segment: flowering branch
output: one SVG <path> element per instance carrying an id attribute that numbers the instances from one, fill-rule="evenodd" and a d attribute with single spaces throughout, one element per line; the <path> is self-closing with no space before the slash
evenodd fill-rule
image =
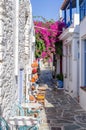
<path id="1" fill-rule="evenodd" d="M 34 21 L 35 30 L 36 38 L 36 51 L 35 55 L 36 53 L 36 58 L 42 58 L 46 59 L 50 61 L 52 60 L 52 52 L 54 55 L 57 51 L 56 52 L 55 47 L 59 42 L 59 38 L 58 38 L 59 36 L 62 32 L 63 27 L 65 26 L 63 22 L 59 21 L 54 22 L 53 20 L 53 22 L 49 21 L 44 22 L 42 21 Z M 58 46 L 57 47 L 58 49 Z"/>

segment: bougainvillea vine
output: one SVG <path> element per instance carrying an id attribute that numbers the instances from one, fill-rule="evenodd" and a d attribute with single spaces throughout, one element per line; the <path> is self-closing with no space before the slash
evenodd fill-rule
<path id="1" fill-rule="evenodd" d="M 59 36 L 62 32 L 62 30 L 65 25 L 63 22 L 59 21 L 54 22 L 53 20 L 53 22 L 49 21 L 45 22 L 41 21 L 34 21 L 35 30 L 36 40 L 36 50 L 35 55 L 36 53 L 36 58 L 43 58 L 49 61 L 53 60 L 52 59 L 52 53 L 54 54 L 56 53 L 55 46 L 55 45 L 59 43 L 59 38 L 58 38 Z"/>

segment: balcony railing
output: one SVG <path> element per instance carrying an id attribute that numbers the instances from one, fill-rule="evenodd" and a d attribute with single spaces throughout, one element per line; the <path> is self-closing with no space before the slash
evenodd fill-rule
<path id="1" fill-rule="evenodd" d="M 80 6 L 80 22 L 86 15 L 86 0 L 83 0 L 82 4 Z"/>
<path id="2" fill-rule="evenodd" d="M 64 0 L 64 1 L 61 7 L 61 10 L 64 11 L 64 21 L 66 24 L 68 28 L 72 23 L 73 25 L 74 20 L 74 16 L 73 18 L 74 14 L 78 14 L 79 15 L 80 14 L 79 9 L 79 8 L 83 1 L 86 1 L 86 0 Z M 85 13 L 86 15 L 86 10 Z M 85 5 L 85 7 L 86 7 L 86 6 Z M 69 19 L 69 20 L 68 21 L 68 19 Z M 79 18 L 79 20 L 80 20 L 80 19 Z M 77 23 L 76 22 L 76 24 L 77 24 Z"/>

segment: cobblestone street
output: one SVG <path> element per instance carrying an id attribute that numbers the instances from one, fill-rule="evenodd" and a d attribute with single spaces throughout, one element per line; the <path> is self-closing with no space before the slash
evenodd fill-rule
<path id="1" fill-rule="evenodd" d="M 44 111 L 43 109 L 41 113 L 41 118 L 43 119 L 43 123 L 40 126 L 40 130 L 86 130 L 86 111 L 83 110 L 77 102 L 77 101 L 72 98 L 66 93 L 64 93 L 64 90 L 56 90 L 56 92 L 53 88 L 52 84 L 51 75 L 50 71 L 46 70 L 43 70 L 41 76 L 40 76 L 42 80 L 41 81 L 43 84 L 44 82 L 46 89 L 47 87 L 46 94 L 46 98 Z"/>

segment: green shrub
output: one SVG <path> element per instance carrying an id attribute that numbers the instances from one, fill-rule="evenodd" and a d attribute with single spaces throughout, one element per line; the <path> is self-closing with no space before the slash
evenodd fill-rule
<path id="1" fill-rule="evenodd" d="M 59 80 L 62 80 L 63 82 L 63 74 L 57 74 L 56 78 Z"/>

